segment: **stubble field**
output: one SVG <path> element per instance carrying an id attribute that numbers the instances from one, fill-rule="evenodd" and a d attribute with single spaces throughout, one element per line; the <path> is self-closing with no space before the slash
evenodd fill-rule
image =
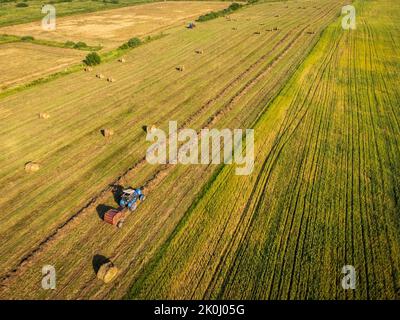
<path id="1" fill-rule="evenodd" d="M 85 52 L 76 50 L 45 46 L 28 43 L 11 43 L 0 45 L 0 75 L 1 91 L 13 86 L 20 84 L 27 83 L 38 78 L 63 70 L 72 64 L 76 64 L 83 60 Z"/>
<path id="2" fill-rule="evenodd" d="M 133 37 L 142 37 L 151 34 L 155 34 L 177 25 L 184 25 L 188 22 L 207 12 L 220 10 L 229 6 L 230 2 L 214 1 L 170 1 L 168 2 L 159 2 L 96 12 L 87 14 L 62 17 L 56 20 L 57 25 L 56 30 L 50 32 L 42 29 L 41 21 L 37 21 L 25 24 L 0 28 L 0 34 L 8 34 L 22 36 L 28 35 L 39 39 L 50 40 L 61 42 L 72 41 L 76 42 L 83 41 L 89 45 L 96 46 L 101 45 L 105 50 L 114 49 Z"/>

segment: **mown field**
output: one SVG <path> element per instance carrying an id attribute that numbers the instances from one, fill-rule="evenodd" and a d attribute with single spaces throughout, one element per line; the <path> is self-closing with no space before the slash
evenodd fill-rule
<path id="1" fill-rule="evenodd" d="M 194 215 L 187 212 L 202 189 L 216 186 L 206 183 L 222 169 L 217 166 L 152 166 L 143 159 L 148 146 L 142 126 L 153 124 L 166 129 L 169 120 L 177 120 L 179 127 L 199 129 L 207 126 L 219 128 L 247 128 L 260 116 L 307 56 L 319 38 L 319 33 L 339 15 L 343 1 L 325 0 L 264 3 L 249 6 L 231 15 L 231 19 L 220 18 L 200 24 L 193 30 L 178 28 L 168 36 L 139 47 L 126 54 L 126 63 L 112 62 L 101 65 L 92 72 L 79 72 L 28 89 L 0 100 L 0 133 L 2 137 L 0 159 L 0 237 L 0 296 L 10 298 L 122 298 L 133 283 L 144 283 L 149 265 L 169 238 L 180 230 L 182 224 Z M 112 191 L 112 185 L 146 186 L 147 200 L 127 221 L 121 231 L 105 223 L 98 217 L 109 207 L 116 206 Z M 119 277 L 109 286 L 96 279 L 94 268 L 99 254 L 111 258 L 121 270 Z M 41 269 L 44 264 L 53 264 L 57 271 L 57 290 L 47 291 L 40 289 Z M 41 164 L 41 170 L 30 175 L 24 172 L 24 163 L 35 160 Z M 106 140 L 99 131 L 104 128 L 113 128 L 116 135 Z M 97 72 L 114 77 L 116 82 L 108 83 L 95 77 Z M 52 117 L 47 120 L 37 119 L 38 112 L 48 112 Z M 177 72 L 176 65 L 185 65 L 185 72 Z M 204 49 L 203 55 L 194 53 L 197 48 Z M 146 296 L 140 289 L 134 297 Z"/>
<path id="2" fill-rule="evenodd" d="M 89 51 L 102 49 L 101 54 L 108 57 L 119 53 L 116 49 L 131 38 L 138 37 L 144 41 L 149 37 L 157 37 L 162 34 L 166 35 L 170 32 L 174 32 L 176 26 L 183 27 L 185 22 L 198 17 L 202 14 L 215 10 L 219 10 L 229 6 L 229 2 L 213 1 L 199 1 L 195 2 L 175 1 L 140 5 L 132 7 L 101 11 L 96 13 L 75 15 L 57 20 L 57 30 L 52 32 L 42 30 L 40 21 L 0 28 L 0 55 L 2 59 L 0 65 L 2 73 L 0 77 L 1 82 L 0 91 L 10 90 L 16 87 L 31 86 L 33 81 L 47 81 L 48 77 L 58 76 L 59 72 L 67 73 L 78 70 L 83 69 L 82 61 Z M 87 45 L 81 50 L 71 50 L 67 45 L 71 40 L 73 45 L 82 41 Z M 34 39 L 30 41 L 21 41 L 28 35 Z"/>
<path id="3" fill-rule="evenodd" d="M 160 32 L 169 27 L 180 25 L 184 26 L 189 21 L 195 19 L 202 14 L 223 9 L 229 6 L 230 2 L 214 1 L 169 1 L 139 5 L 111 10 L 103 10 L 93 13 L 64 17 L 57 19 L 57 26 L 56 30 L 50 32 L 42 29 L 40 20 L 31 23 L 9 26 L 0 28 L 0 34 L 6 34 L 22 36 L 30 35 L 38 39 L 50 40 L 60 42 L 72 41 L 77 42 L 81 41 L 93 46 L 100 46 L 106 49 L 114 49 L 133 37 L 140 37 Z"/>
<path id="4" fill-rule="evenodd" d="M 30 0 L 26 1 L 14 0 L 0 0 L 0 26 L 6 26 L 24 23 L 42 19 L 44 15 L 41 13 L 41 9 L 44 2 L 41 0 Z M 112 9 L 125 6 L 129 6 L 143 3 L 152 2 L 151 0 L 108 0 L 104 1 L 100 0 L 54 0 L 48 2 L 57 8 L 57 16 L 62 17 L 60 16 L 72 15 L 82 13 L 94 12 L 95 11 Z M 17 3 L 25 3 L 27 7 L 17 7 Z"/>
<path id="5" fill-rule="evenodd" d="M 27 43 L 11 43 L 0 45 L 0 76 L 0 92 L 5 89 L 18 84 L 26 83 L 35 79 L 63 70 L 72 64 L 82 61 L 86 54 L 85 52 L 76 50 L 45 46 Z"/>
<path id="6" fill-rule="evenodd" d="M 257 155 L 255 169 L 251 177 L 234 176 L 234 167 L 225 166 L 193 207 L 185 213 L 177 228 L 135 281 L 128 297 L 136 299 L 160 298 L 199 299 L 205 298 L 232 299 L 400 299 L 400 226 L 399 219 L 400 171 L 399 80 L 400 54 L 399 3 L 391 0 L 375 1 L 355 1 L 357 12 L 357 31 L 343 31 L 339 20 L 327 29 L 313 51 L 276 99 L 270 104 L 255 126 L 256 146 Z M 354 265 L 357 273 L 356 289 L 345 291 L 341 286 L 343 265 Z"/>

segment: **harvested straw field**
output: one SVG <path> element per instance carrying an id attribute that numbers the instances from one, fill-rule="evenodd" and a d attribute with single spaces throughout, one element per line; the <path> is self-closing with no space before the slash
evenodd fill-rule
<path id="1" fill-rule="evenodd" d="M 112 49 L 117 47 L 134 36 L 144 36 L 157 33 L 169 27 L 183 24 L 187 21 L 196 18 L 202 14 L 211 11 L 215 11 L 226 8 L 230 2 L 212 1 L 171 1 L 146 4 L 91 13 L 75 16 L 64 17 L 57 19 L 57 30 L 50 32 L 42 30 L 40 21 L 0 28 L 0 34 L 9 34 L 22 36 L 29 35 L 39 39 L 54 40 L 61 42 L 72 41 L 76 42 L 83 41 L 89 45 L 95 46 L 99 45 L 107 49 Z"/>
<path id="2" fill-rule="evenodd" d="M 27 43 L 12 43 L 8 44 L 0 44 L 0 91 L 55 73 L 63 70 L 72 64 L 79 63 L 83 58 L 85 54 L 81 51 L 54 47 L 43 46 Z"/>
<path id="3" fill-rule="evenodd" d="M 86 13 L 86 12 L 90 12 L 113 9 L 120 7 L 135 5 L 148 2 L 153 2 L 150 0 L 125 0 L 111 1 L 104 1 L 82 0 L 77 1 L 61 0 L 53 0 L 48 3 L 56 4 L 58 16 L 62 16 Z M 0 26 L 14 25 L 34 21 L 38 21 L 44 17 L 41 11 L 44 1 L 40 0 L 29 0 L 28 6 L 24 7 L 16 7 L 17 0 L 13 1 L 7 0 L 0 1 L 0 15 L 2 18 L 0 21 Z"/>
<path id="4" fill-rule="evenodd" d="M 80 71 L 0 98 L 0 215 L 0 298 L 12 299 L 204 299 L 397 299 L 400 286 L 400 238 L 399 211 L 400 184 L 399 76 L 399 30 L 400 4 L 394 0 L 354 1 L 358 13 L 356 30 L 342 30 L 340 14 L 343 0 L 299 0 L 289 1 L 258 2 L 231 13 L 228 19 L 221 17 L 197 24 L 195 29 L 172 28 L 169 35 L 124 52 L 125 64 L 117 59 L 95 66 L 95 72 Z M 146 161 L 146 134 L 152 127 L 166 131 L 170 120 L 178 121 L 178 128 L 253 128 L 255 133 L 255 160 L 253 172 L 247 176 L 236 176 L 234 165 L 152 165 Z M 118 189 L 144 186 L 146 199 L 119 229 L 103 220 L 104 214 L 117 206 Z M 57 272 L 57 289 L 41 290 L 41 266 L 52 264 Z M 354 265 L 358 274 L 356 290 L 344 290 L 341 285 L 343 265 Z M 33 160 L 41 165 L 39 171 L 27 173 L 24 166 Z M 111 127 L 115 137 L 106 140 L 99 132 Z M 101 74 L 118 80 L 111 84 L 95 78 Z M 44 111 L 52 116 L 46 120 L 38 119 L 37 115 Z M 177 72 L 177 66 L 186 66 L 185 72 Z M 196 54 L 200 47 L 204 54 Z"/>

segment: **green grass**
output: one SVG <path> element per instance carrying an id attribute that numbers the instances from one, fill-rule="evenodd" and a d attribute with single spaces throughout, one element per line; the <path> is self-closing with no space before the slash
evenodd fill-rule
<path id="1" fill-rule="evenodd" d="M 3 34 L 5 35 L 0 35 L 0 44 L 10 43 L 14 42 L 18 42 L 21 41 L 20 37 L 15 36 L 11 35 L 7 35 Z"/>
<path id="2" fill-rule="evenodd" d="M 218 17 L 222 17 L 232 13 L 238 10 L 244 6 L 238 3 L 232 3 L 228 8 L 218 11 L 215 12 L 213 11 L 199 17 L 196 21 L 199 22 L 203 22 L 218 18 Z"/>
<path id="3" fill-rule="evenodd" d="M 235 176 L 233 167 L 226 165 L 195 207 L 188 211 L 170 237 L 135 279 L 128 296 L 132 299 L 350 299 L 397 299 L 400 282 L 399 196 L 400 192 L 400 130 L 399 113 L 400 97 L 397 90 L 399 79 L 400 32 L 397 23 L 400 16 L 400 5 L 394 0 L 374 1 L 356 1 L 358 26 L 356 31 L 343 31 L 339 19 L 325 31 L 314 50 L 255 125 L 256 139 L 256 165 L 253 174 L 248 177 Z M 357 289 L 346 291 L 341 288 L 342 268 L 346 264 L 354 265 L 357 273 Z"/>
<path id="4" fill-rule="evenodd" d="M 28 42 L 40 45 L 63 48 L 71 48 L 79 50 L 88 51 L 98 51 L 103 48 L 100 46 L 89 46 L 83 43 L 80 45 L 76 45 L 75 43 L 68 41 L 64 43 L 50 40 L 37 39 L 31 36 L 23 36 L 21 37 L 14 35 L 1 34 L 0 37 L 0 44 L 15 42 Z"/>

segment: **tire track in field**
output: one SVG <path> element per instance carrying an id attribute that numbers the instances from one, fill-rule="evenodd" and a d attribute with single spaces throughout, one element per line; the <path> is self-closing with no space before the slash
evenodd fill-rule
<path id="1" fill-rule="evenodd" d="M 331 125 L 330 117 L 328 115 L 332 113 L 331 93 L 329 89 L 329 81 L 341 52 L 339 49 L 340 37 L 336 40 L 337 45 L 331 49 L 332 54 L 329 61 L 325 62 L 327 66 L 324 70 L 320 80 L 320 85 L 314 89 L 320 93 L 312 100 L 321 107 L 314 108 L 313 117 L 309 122 L 311 127 L 307 128 L 307 124 L 303 124 L 303 130 L 306 130 L 305 134 L 308 135 L 306 144 L 308 147 L 306 151 L 306 155 L 302 158 L 299 168 L 303 167 L 302 177 L 298 183 L 296 200 L 294 206 L 290 205 L 288 212 L 292 211 L 293 215 L 298 211 L 297 208 L 302 203 L 300 221 L 298 225 L 298 229 L 294 252 L 299 253 L 294 255 L 292 264 L 286 298 L 289 299 L 293 292 L 293 286 L 296 285 L 298 290 L 300 286 L 300 282 L 301 278 L 300 273 L 295 272 L 307 251 L 306 243 L 307 231 L 311 226 L 311 222 L 312 217 L 309 212 L 313 209 L 317 211 L 318 205 L 312 205 L 311 199 L 316 193 L 317 197 L 321 193 L 320 189 L 316 189 L 314 183 L 319 175 L 323 174 L 323 170 L 318 170 L 318 168 L 324 168 L 326 157 L 321 151 L 321 143 L 327 140 L 329 129 Z M 289 234 L 296 233 L 291 226 Z M 302 183 L 304 178 L 306 182 Z M 296 292 L 295 296 L 299 296 Z M 302 194 L 302 199 L 299 199 Z"/>
<path id="2" fill-rule="evenodd" d="M 310 190 L 308 198 L 304 200 L 303 211 L 310 211 L 313 207 L 316 211 L 318 208 L 320 195 L 322 194 L 321 189 L 316 188 L 315 182 L 318 181 L 317 176 L 321 180 L 325 179 L 325 173 L 323 169 L 325 167 L 325 163 L 327 159 L 326 154 L 322 154 L 321 148 L 317 140 L 328 141 L 329 128 L 331 127 L 330 118 L 329 118 L 328 123 L 325 129 L 322 133 L 323 137 L 320 139 L 316 140 L 316 148 L 311 161 L 311 165 L 313 169 L 310 173 L 306 190 Z M 314 244 L 315 237 L 312 237 L 311 242 L 307 249 L 307 244 L 305 241 L 309 229 L 314 226 L 313 231 L 309 234 L 316 235 L 315 228 L 317 220 L 317 214 L 312 215 L 308 214 L 306 225 L 305 229 L 303 233 L 304 235 L 301 253 L 300 261 L 302 261 L 305 254 L 310 248 L 314 248 L 317 244 Z M 323 101 L 320 102 L 321 106 L 327 107 L 327 109 L 332 108 L 329 112 L 333 115 L 334 111 L 330 102 L 331 95 L 327 94 L 323 94 Z M 310 266 L 306 272 L 307 272 L 304 283 L 304 298 L 307 299 L 308 290 L 310 286 L 308 284 L 312 270 Z M 295 296 L 300 297 L 301 295 L 302 278 L 299 273 L 296 285 L 297 283 L 297 288 Z M 334 49 L 336 61 L 342 54 L 343 49 L 339 50 L 339 45 Z M 325 93 L 329 93 L 328 82 L 327 80 L 325 91 Z M 333 65 L 330 64 L 329 73 L 332 73 Z M 335 39 L 339 37 L 338 43 L 340 43 L 342 39 L 337 35 L 335 35 Z M 295 273 L 293 268 L 292 275 Z M 320 188 L 324 188 L 323 184 Z M 317 163 L 322 165 L 316 165 Z M 329 75 L 327 78 L 330 79 Z M 319 162 L 318 160 L 322 158 Z M 313 203 L 313 198 L 315 199 Z"/>
<path id="3" fill-rule="evenodd" d="M 262 189 L 258 194 L 258 196 L 254 196 L 256 190 L 253 190 L 253 192 L 251 192 L 251 198 L 256 197 L 254 198 L 258 198 L 262 196 Z M 244 213 L 238 224 L 239 226 L 242 225 L 246 225 L 245 221 L 244 221 L 246 218 Z M 235 231 L 231 239 L 235 239 L 238 235 L 239 231 L 239 228 L 235 228 Z M 250 199 L 246 205 L 244 212 L 249 210 L 251 199 Z M 210 287 L 209 285 L 206 290 L 204 298 L 211 292 Z M 198 286 L 201 282 L 201 280 L 206 274 L 206 269 L 205 269 L 202 276 L 198 283 Z M 284 57 L 279 56 L 276 60 L 272 62 L 272 66 L 275 62 L 277 62 Z M 255 183 L 255 185 L 259 185 L 260 176 Z M 212 258 L 211 256 L 207 265 L 211 264 Z M 257 77 L 257 78 L 261 78 L 262 74 L 260 73 Z M 191 298 L 193 298 L 196 290 L 194 290 Z M 222 269 L 218 266 L 215 270 L 219 270 Z M 261 167 L 263 167 L 262 172 L 265 168 L 265 164 Z M 230 250 L 231 249 L 227 249 L 223 251 L 225 251 L 229 252 Z M 218 265 L 221 263 L 223 259 L 221 259 Z M 211 278 L 210 285 L 213 280 Z M 286 53 L 289 50 L 285 50 Z M 235 98 L 231 99 L 234 101 Z M 220 237 L 220 239 L 218 242 L 222 239 Z M 304 31 L 307 27 L 303 30 Z M 255 189 L 257 189 L 256 186 Z"/>
<path id="4" fill-rule="evenodd" d="M 360 84 L 361 81 L 354 81 L 353 79 L 358 79 L 357 68 L 357 57 L 359 56 L 363 63 L 366 65 L 366 49 L 363 50 L 356 45 L 356 39 L 351 36 L 351 47 L 352 49 L 349 56 L 349 74 L 351 79 L 353 80 L 353 92 L 357 93 L 354 97 L 354 102 L 355 112 L 351 112 L 351 122 L 352 136 L 351 134 L 352 148 L 351 159 L 352 163 L 351 170 L 351 190 L 352 194 L 351 199 L 353 220 L 358 217 L 359 221 L 359 227 L 361 234 L 361 250 L 356 251 L 357 255 L 352 257 L 355 262 L 359 253 L 360 255 L 360 260 L 364 260 L 362 264 L 363 268 L 366 285 L 366 293 L 367 299 L 370 299 L 370 294 L 369 290 L 370 286 L 370 282 L 374 283 L 374 280 L 370 281 L 370 276 L 373 276 L 373 271 L 370 273 L 369 255 L 370 237 L 368 226 L 367 217 L 363 210 L 361 201 L 362 197 L 360 176 L 362 171 L 361 166 L 361 158 L 362 154 L 360 144 L 360 118 L 359 113 L 362 109 L 362 102 L 358 93 L 363 91 L 363 83 Z M 371 123 L 374 137 L 373 139 L 376 144 L 374 123 Z M 356 235 L 353 230 L 352 239 L 356 238 L 356 244 L 355 249 L 358 244 Z M 358 216 L 353 216 L 355 211 Z M 366 80 L 362 76 L 360 80 Z M 354 208 L 358 208 L 357 212 Z M 368 98 L 368 104 L 370 103 Z"/>
<path id="5" fill-rule="evenodd" d="M 283 275 L 285 272 L 288 260 L 284 258 L 290 255 L 291 246 L 289 246 L 291 234 L 295 233 L 297 207 L 299 206 L 302 186 L 302 182 L 306 173 L 307 163 L 307 159 L 310 153 L 312 139 L 314 138 L 315 130 L 319 130 L 321 125 L 321 121 L 316 122 L 317 118 L 321 118 L 318 110 L 313 109 L 307 112 L 298 129 L 300 136 L 303 136 L 301 132 L 305 130 L 304 135 L 304 146 L 302 149 L 299 148 L 296 153 L 296 160 L 293 162 L 297 165 L 294 170 L 295 174 L 291 176 L 291 181 L 289 185 L 292 185 L 289 198 L 284 203 L 288 203 L 288 207 L 285 211 L 285 221 L 280 239 L 280 245 L 276 250 L 278 253 L 283 252 L 281 255 L 281 266 L 277 286 L 277 296 L 273 298 L 280 298 L 287 299 L 290 295 L 294 270 L 296 266 L 296 256 L 294 256 L 294 261 L 290 263 L 291 271 L 287 271 L 289 279 L 289 286 L 286 293 L 284 292 L 285 288 L 283 282 L 284 278 Z M 331 56 L 328 60 L 325 67 L 320 74 L 320 78 L 315 81 L 316 85 L 311 87 L 312 94 L 310 99 L 304 99 L 304 102 L 309 101 L 315 101 L 324 91 L 323 85 L 326 85 L 323 80 L 330 64 Z M 293 241 L 295 244 L 295 252 L 297 252 L 300 240 L 301 232 L 297 232 L 297 238 Z M 299 229 L 300 231 L 304 215 L 304 210 L 300 211 L 300 224 Z M 262 272 L 262 278 L 266 271 L 265 268 Z M 309 123 L 309 127 L 303 123 Z M 261 207 L 265 205 L 261 202 Z M 293 131 L 293 136 L 296 134 Z"/>
<path id="6" fill-rule="evenodd" d="M 275 142 L 272 147 L 270 152 L 263 164 L 259 175 L 254 184 L 254 189 L 251 194 L 250 200 L 247 202 L 245 210 L 243 212 L 249 211 L 251 201 L 255 203 L 254 213 L 250 221 L 246 225 L 242 219 L 238 224 L 238 225 L 232 237 L 232 239 L 240 239 L 237 243 L 244 243 L 244 239 L 249 236 L 249 232 L 245 232 L 239 229 L 249 230 L 253 224 L 261 205 L 261 198 L 265 198 L 265 189 L 267 185 L 274 167 L 280 155 L 286 144 L 291 138 L 296 131 L 298 126 L 303 120 L 308 111 L 305 107 L 304 101 L 300 108 L 294 108 L 293 101 L 291 108 L 296 111 L 293 115 L 287 118 L 287 124 L 283 123 Z M 229 279 L 235 278 L 237 270 L 233 271 L 234 267 L 241 258 L 241 253 L 237 254 L 232 263 L 232 266 L 229 270 L 224 282 L 221 287 L 219 298 L 223 296 L 225 289 L 228 284 Z M 234 244 L 232 240 L 225 253 L 232 252 Z M 226 253 L 223 258 L 221 259 L 220 264 L 224 264 L 227 257 Z M 258 186 L 262 186 L 259 192 L 256 192 Z M 307 96 L 311 94 L 311 89 L 309 89 Z M 219 267 L 219 274 L 223 269 Z M 295 126 L 291 131 L 290 129 L 294 124 Z M 247 214 L 242 214 L 243 218 Z M 303 111 L 304 109 L 304 114 L 300 116 Z M 241 238 L 238 234 L 242 234 Z M 218 275 L 213 276 L 218 278 Z M 298 120 L 296 125 L 296 119 Z"/>
<path id="7" fill-rule="evenodd" d="M 376 68 L 375 61 L 379 61 L 379 55 L 375 45 L 376 41 L 374 36 L 373 31 L 366 22 L 363 26 L 368 34 L 369 41 L 365 40 L 368 50 L 369 61 L 364 62 L 370 66 L 374 66 L 374 69 L 369 70 L 369 77 L 366 77 L 367 84 L 371 88 L 376 115 L 383 111 L 378 106 L 390 106 L 389 111 L 386 118 L 376 117 L 375 119 L 379 130 L 384 127 L 390 129 L 389 131 L 378 132 L 376 137 L 373 131 L 373 138 L 375 142 L 376 148 L 379 146 L 378 138 L 383 138 L 391 143 L 383 144 L 384 151 L 383 154 L 387 157 L 380 157 L 381 151 L 376 149 L 376 154 L 378 157 L 380 187 L 381 190 L 385 190 L 384 164 L 383 162 L 385 159 L 389 162 L 390 172 L 395 172 L 396 164 L 392 162 L 399 150 L 398 147 L 397 139 L 390 139 L 397 135 L 396 130 L 394 126 L 398 125 L 397 117 L 394 112 L 391 99 L 386 99 L 386 95 L 380 96 L 384 103 L 381 103 L 376 91 L 384 87 L 387 92 L 393 92 L 387 90 L 386 82 L 382 72 Z M 386 283 L 383 287 L 392 286 L 396 289 L 396 261 L 395 263 L 391 242 L 387 241 L 383 242 L 379 241 L 380 250 L 376 254 L 378 255 L 377 259 L 380 260 L 380 266 L 385 263 L 380 253 L 385 252 L 390 264 L 392 283 Z M 373 186 L 370 195 L 373 200 L 371 213 L 376 212 L 376 208 L 385 208 L 383 196 L 375 196 Z M 385 211 L 380 210 L 380 216 L 384 216 L 386 223 L 384 227 L 385 239 L 393 239 L 387 227 L 393 225 Z M 375 238 L 379 236 L 379 229 L 376 227 L 379 222 L 379 217 L 372 215 L 373 221 L 369 221 L 369 225 L 373 232 Z M 369 148 L 370 153 L 368 158 L 364 157 L 364 165 L 367 169 L 367 159 L 369 160 L 368 164 L 371 166 L 370 162 L 373 157 Z M 391 185 L 396 186 L 399 184 L 395 181 L 395 176 L 391 174 L 388 178 L 391 180 Z M 395 90 L 392 95 L 397 102 L 398 96 Z M 396 191 L 393 192 L 394 201 L 396 204 L 397 200 Z M 374 120 L 372 116 L 372 109 L 369 113 L 371 122 Z M 380 275 L 380 272 L 375 270 L 374 274 Z M 384 69 L 389 72 L 385 64 Z M 378 202 L 377 206 L 373 205 Z M 371 264 L 376 267 L 375 263 Z M 375 224 L 373 220 L 377 220 Z M 367 181 L 364 183 L 368 185 Z M 371 109 L 370 103 L 369 108 Z"/>
<path id="8" fill-rule="evenodd" d="M 318 98 L 313 99 L 322 107 L 314 110 L 311 120 L 308 120 L 310 127 L 305 124 L 303 126 L 304 135 L 308 135 L 306 144 L 309 148 L 305 151 L 306 155 L 302 157 L 301 163 L 298 170 L 303 169 L 301 181 L 303 181 L 308 170 L 309 173 L 305 188 L 302 187 L 302 182 L 296 184 L 294 188 L 298 188 L 296 200 L 293 209 L 291 202 L 288 211 L 288 216 L 292 210 L 293 215 L 296 213 L 298 204 L 303 203 L 301 211 L 300 221 L 298 229 L 294 252 L 297 252 L 301 246 L 300 256 L 294 254 L 291 271 L 289 275 L 289 284 L 287 290 L 287 298 L 290 298 L 293 291 L 293 286 L 296 285 L 298 290 L 300 275 L 299 273 L 295 283 L 295 270 L 298 266 L 297 260 L 302 261 L 304 254 L 307 249 L 305 239 L 307 236 L 307 231 L 311 225 L 310 220 L 310 207 L 312 195 L 318 194 L 318 190 L 314 190 L 314 182 L 317 176 L 316 158 L 319 159 L 320 155 L 320 147 L 318 143 L 321 133 L 323 125 L 322 121 L 327 111 L 324 107 L 329 96 L 328 83 L 324 79 L 328 78 L 331 71 L 331 64 L 329 60 L 327 64 L 329 66 L 323 73 L 321 80 L 321 86 L 316 87 L 314 91 L 319 91 Z M 311 189 L 309 200 L 306 198 L 307 190 Z M 296 232 L 291 226 L 289 233 L 290 235 Z M 304 197 L 299 201 L 300 193 L 304 193 Z M 326 157 L 322 157 L 322 168 L 325 158 Z M 337 56 L 336 51 L 332 50 Z M 305 223 L 305 229 L 302 228 Z M 306 129 L 311 128 L 310 131 Z M 316 208 L 317 206 L 312 206 Z"/>

